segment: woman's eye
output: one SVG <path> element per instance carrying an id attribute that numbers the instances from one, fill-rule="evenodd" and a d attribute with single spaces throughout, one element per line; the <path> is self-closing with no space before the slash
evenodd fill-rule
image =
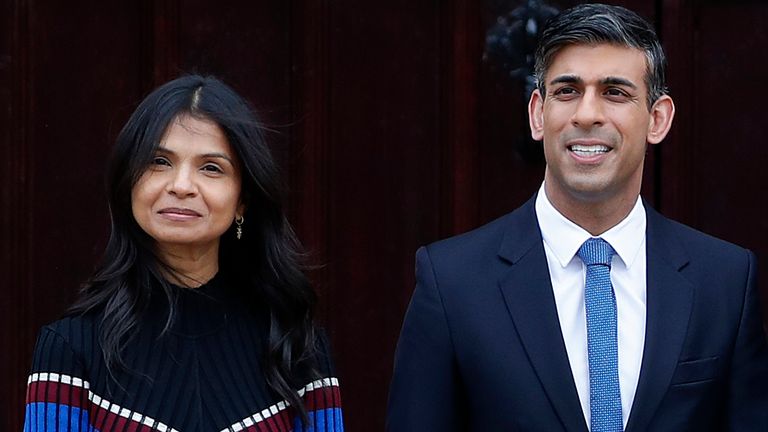
<path id="1" fill-rule="evenodd" d="M 217 173 L 223 173 L 223 171 L 219 166 L 212 164 L 207 164 L 203 166 L 203 170 L 208 172 Z"/>
<path id="2" fill-rule="evenodd" d="M 153 166 L 154 165 L 165 166 L 170 166 L 170 163 L 166 158 L 162 157 L 155 157 L 152 161 Z"/>

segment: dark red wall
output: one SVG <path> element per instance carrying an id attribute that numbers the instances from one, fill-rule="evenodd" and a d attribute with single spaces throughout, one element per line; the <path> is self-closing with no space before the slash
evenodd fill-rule
<path id="1" fill-rule="evenodd" d="M 419 245 L 478 226 L 518 206 L 539 187 L 544 165 L 519 153 L 519 141 L 528 134 L 522 85 L 499 75 L 483 58 L 485 32 L 501 14 L 523 3 L 517 0 L 471 0 L 362 2 L 358 0 L 225 1 L 49 2 L 0 0 L 0 348 L 0 430 L 21 430 L 25 381 L 36 330 L 61 314 L 102 249 L 108 222 L 101 184 L 106 157 L 114 137 L 135 105 L 155 86 L 186 71 L 212 73 L 224 79 L 254 103 L 273 132 L 269 135 L 290 189 L 289 216 L 320 269 L 311 274 L 321 296 L 320 320 L 330 331 L 342 385 L 348 431 L 382 430 L 394 346 L 413 285 L 413 253 Z M 768 5 L 752 1 L 620 1 L 656 22 L 670 59 L 669 82 L 679 112 L 669 138 L 649 151 L 643 194 L 667 215 L 755 250 L 763 263 L 768 262 L 768 224 L 763 197 L 768 186 L 768 148 L 763 137 L 768 120 L 760 89 L 768 70 L 763 54 L 768 46 Z M 561 8 L 576 1 L 551 1 Z M 768 289 L 768 280 L 763 271 L 762 290 Z"/>

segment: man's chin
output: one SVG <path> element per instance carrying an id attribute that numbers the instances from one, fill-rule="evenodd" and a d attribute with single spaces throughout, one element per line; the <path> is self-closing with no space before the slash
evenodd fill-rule
<path id="1" fill-rule="evenodd" d="M 565 193 L 574 203 L 589 204 L 598 204 L 607 202 L 616 195 L 616 189 L 608 182 L 593 178 L 577 181 L 569 182 Z"/>

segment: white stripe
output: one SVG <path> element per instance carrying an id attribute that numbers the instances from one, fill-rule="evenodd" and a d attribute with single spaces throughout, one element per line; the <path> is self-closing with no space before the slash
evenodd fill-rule
<path id="1" fill-rule="evenodd" d="M 237 432 L 243 429 L 241 424 L 245 424 L 246 428 L 258 423 L 264 421 L 280 412 L 290 406 L 289 401 L 280 401 L 280 402 L 239 421 L 220 431 L 221 432 Z M 307 392 L 326 387 L 339 387 L 339 381 L 335 376 L 329 378 L 325 378 L 311 382 L 301 389 L 296 392 L 302 398 Z"/>
<path id="2" fill-rule="evenodd" d="M 55 373 L 33 373 L 28 378 L 28 385 L 34 382 L 53 382 L 60 383 L 82 388 L 88 389 L 90 386 L 88 382 L 76 377 L 74 377 L 67 375 Z"/>
<path id="3" fill-rule="evenodd" d="M 151 418 L 114 404 L 91 391 L 89 382 L 79 378 L 57 373 L 43 373 L 34 373 L 29 376 L 28 381 L 28 385 L 34 382 L 52 382 L 66 384 L 77 387 L 88 389 L 88 398 L 93 404 L 111 412 L 124 418 L 135 421 L 141 424 L 155 429 L 161 432 L 179 432 L 178 430 L 171 428 L 166 425 Z"/>

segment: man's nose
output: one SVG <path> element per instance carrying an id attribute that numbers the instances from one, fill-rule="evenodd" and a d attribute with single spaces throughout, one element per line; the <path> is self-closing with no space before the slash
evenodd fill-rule
<path id="1" fill-rule="evenodd" d="M 191 168 L 182 166 L 178 168 L 174 171 L 173 175 L 169 180 L 167 187 L 167 192 L 178 197 L 185 197 L 197 195 L 197 187 L 193 177 L 194 172 Z"/>
<path id="2" fill-rule="evenodd" d="M 582 128 L 590 128 L 597 125 L 601 125 L 605 122 L 603 102 L 599 94 L 595 91 L 586 91 L 579 100 L 574 113 L 573 113 L 571 121 L 574 126 Z"/>

